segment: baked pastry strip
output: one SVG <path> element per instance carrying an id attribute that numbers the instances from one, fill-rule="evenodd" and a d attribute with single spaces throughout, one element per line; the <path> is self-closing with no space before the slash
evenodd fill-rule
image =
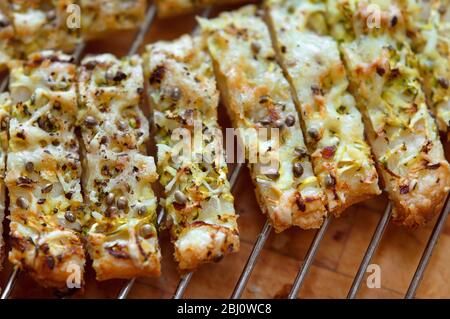
<path id="1" fill-rule="evenodd" d="M 138 28 L 144 19 L 147 4 L 147 0 L 78 0 L 81 10 L 82 16 L 82 36 L 85 38 L 95 38 L 106 32 L 110 32 L 120 30 L 128 30 Z"/>
<path id="2" fill-rule="evenodd" d="M 202 263 L 220 260 L 225 255 L 239 250 L 239 236 L 234 207 L 234 201 L 227 178 L 228 171 L 223 152 L 222 133 L 217 121 L 217 109 L 219 97 L 211 61 L 206 49 L 206 44 L 202 38 L 186 35 L 172 42 L 158 42 L 147 46 L 144 61 L 145 75 L 149 82 L 148 93 L 150 104 L 154 113 L 155 137 L 158 150 L 158 171 L 161 183 L 164 187 L 166 197 L 163 203 L 167 217 L 170 221 L 170 229 L 175 248 L 175 257 L 181 271 L 194 270 Z M 183 154 L 179 146 L 187 146 L 191 150 L 190 154 Z M 180 133 L 185 140 L 179 140 Z"/>
<path id="3" fill-rule="evenodd" d="M 74 279 L 81 285 L 83 280 L 85 257 L 80 235 L 84 217 L 80 182 L 81 168 L 78 139 L 75 134 L 75 124 L 77 108 L 76 79 L 76 67 L 71 56 L 49 51 L 32 54 L 27 61 L 15 61 L 10 73 L 11 119 L 9 125 L 9 141 L 6 178 L 10 201 L 10 238 L 12 246 L 9 256 L 11 263 L 28 273 L 43 286 L 65 289 L 70 276 L 75 275 Z"/>
<path id="4" fill-rule="evenodd" d="M 150 184 L 158 178 L 153 157 L 147 155 L 145 144 L 149 137 L 149 124 L 140 107 L 144 88 L 141 60 L 138 56 L 127 57 L 120 60 L 109 54 L 86 57 L 80 66 L 79 77 L 80 110 L 78 116 L 78 123 L 81 128 L 83 144 L 83 183 L 84 197 L 87 207 L 86 229 L 87 245 L 98 280 L 104 280 L 114 278 L 131 278 L 137 276 L 158 276 L 160 272 L 160 250 L 157 236 L 156 219 L 157 201 Z"/>
<path id="5" fill-rule="evenodd" d="M 394 205 L 393 218 L 395 222 L 411 228 L 423 225 L 439 212 L 450 186 L 449 165 L 445 158 L 435 122 L 428 111 L 424 93 L 421 87 L 416 58 L 408 43 L 405 30 L 405 19 L 401 13 L 401 8 L 391 1 L 358 1 L 351 3 L 346 0 L 328 0 L 328 22 L 336 39 L 342 42 L 341 49 L 346 65 L 352 89 L 365 120 L 367 135 L 390 197 Z M 375 3 L 380 10 L 379 27 L 368 28 L 376 21 L 369 20 L 372 11 L 368 6 Z"/>
<path id="6" fill-rule="evenodd" d="M 372 159 L 371 150 L 364 137 L 364 128 L 360 113 L 356 107 L 354 98 L 348 91 L 348 82 L 344 65 L 341 61 L 337 43 L 330 37 L 320 34 L 320 30 L 327 30 L 324 14 L 325 6 L 304 0 L 270 0 L 265 3 L 267 16 L 275 48 L 281 64 L 296 94 L 296 105 L 306 129 L 306 141 L 312 153 L 312 160 L 314 171 L 327 197 L 328 210 L 338 217 L 349 206 L 381 193 L 378 184 L 378 175 Z M 311 17 L 316 21 L 313 29 L 309 25 Z"/>
<path id="7" fill-rule="evenodd" d="M 447 133 L 447 138 L 450 137 L 449 127 L 450 123 L 450 58 L 450 0 L 432 0 L 430 1 L 418 0 L 400 2 L 405 13 L 407 13 L 407 27 L 408 31 L 407 35 L 411 38 L 413 50 L 417 53 L 418 65 L 429 107 L 435 114 L 439 130 Z"/>
<path id="8" fill-rule="evenodd" d="M 62 50 L 66 52 L 72 51 L 76 46 L 79 40 L 79 28 L 69 28 L 67 22 L 70 17 L 70 10 L 66 9 L 74 2 L 70 0 L 3 0 L 7 3 L 3 4 L 6 9 L 14 29 L 14 41 L 13 48 L 17 58 L 26 58 L 27 55 L 33 52 L 50 49 Z"/>
<path id="9" fill-rule="evenodd" d="M 199 19 L 203 34 L 207 39 L 209 51 L 213 61 L 217 81 L 225 104 L 241 144 L 247 146 L 246 155 L 259 203 L 278 233 L 294 225 L 307 229 L 320 227 L 326 214 L 324 194 L 314 173 L 303 138 L 297 113 L 290 92 L 289 84 L 283 75 L 281 67 L 276 63 L 268 29 L 261 18 L 256 6 L 250 5 L 236 11 L 223 13 L 216 18 L 211 20 Z"/>
<path id="10" fill-rule="evenodd" d="M 6 157 L 8 146 L 8 128 L 10 115 L 11 105 L 11 100 L 8 93 L 0 93 L 0 271 L 2 268 L 4 256 L 4 252 L 3 227 L 3 222 L 5 215 L 6 186 L 5 185 L 6 161 Z"/>

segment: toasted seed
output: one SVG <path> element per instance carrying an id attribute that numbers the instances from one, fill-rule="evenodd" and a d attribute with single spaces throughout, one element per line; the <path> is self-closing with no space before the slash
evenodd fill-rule
<path id="1" fill-rule="evenodd" d="M 308 130 L 308 134 L 311 138 L 316 139 L 320 138 L 319 137 L 319 131 L 315 128 L 311 128 L 309 129 Z"/>
<path id="2" fill-rule="evenodd" d="M 117 214 L 118 210 L 119 209 L 115 206 L 111 206 L 107 208 L 106 212 L 107 216 L 112 216 L 116 214 Z"/>
<path id="3" fill-rule="evenodd" d="M 45 185 L 41 190 L 42 193 L 48 193 L 52 190 L 53 186 L 53 184 L 51 183 L 49 183 Z"/>
<path id="4" fill-rule="evenodd" d="M 445 89 L 448 89 L 450 85 L 449 82 L 449 80 L 443 77 L 439 77 L 437 80 L 440 86 Z"/>
<path id="5" fill-rule="evenodd" d="M 89 128 L 93 128 L 94 127 L 98 125 L 96 124 L 98 124 L 96 119 L 92 116 L 87 116 L 84 121 L 86 126 Z"/>
<path id="6" fill-rule="evenodd" d="M 294 150 L 296 155 L 300 158 L 302 158 L 307 155 L 307 150 L 302 147 L 295 147 L 295 149 Z"/>
<path id="7" fill-rule="evenodd" d="M 113 79 L 114 81 L 118 82 L 123 80 L 127 77 L 125 73 L 119 70 L 115 75 Z"/>
<path id="8" fill-rule="evenodd" d="M 400 190 L 400 194 L 404 195 L 405 194 L 409 193 L 410 189 L 409 190 L 409 185 L 400 185 L 399 190 Z"/>
<path id="9" fill-rule="evenodd" d="M 393 26 L 397 25 L 398 21 L 398 18 L 395 14 L 390 21 L 391 27 L 395 27 Z"/>
<path id="10" fill-rule="evenodd" d="M 277 180 L 280 176 L 280 173 L 278 172 L 273 172 L 275 173 L 271 173 L 265 174 L 267 177 L 273 180 Z"/>
<path id="11" fill-rule="evenodd" d="M 33 180 L 25 176 L 19 176 L 16 181 L 17 185 L 20 186 L 26 186 L 24 187 L 31 185 L 33 182 Z"/>
<path id="12" fill-rule="evenodd" d="M 251 45 L 251 49 L 254 54 L 258 54 L 259 53 L 261 49 L 261 45 L 257 42 L 252 42 Z"/>
<path id="13" fill-rule="evenodd" d="M 151 237 L 152 237 L 153 233 L 154 233 L 152 225 L 148 224 L 143 224 L 140 229 L 140 233 L 143 238 L 147 239 Z"/>
<path id="14" fill-rule="evenodd" d="M 272 121 L 269 117 L 265 117 L 267 118 L 264 118 L 259 121 L 263 126 L 267 126 L 271 124 L 272 122 Z"/>
<path id="15" fill-rule="evenodd" d="M 183 194 L 184 193 L 178 190 L 176 190 L 174 194 L 175 201 L 180 204 L 185 204 L 187 201 L 187 197 Z"/>
<path id="16" fill-rule="evenodd" d="M 326 174 L 325 181 L 325 186 L 328 188 L 334 187 L 336 185 L 336 181 L 335 177 L 329 174 L 327 176 Z"/>
<path id="17" fill-rule="evenodd" d="M 259 101 L 260 104 L 264 104 L 270 101 L 270 97 L 267 95 L 262 95 L 264 96 L 260 96 Z"/>
<path id="18" fill-rule="evenodd" d="M 295 164 L 294 162 L 293 168 L 293 172 L 295 177 L 301 177 L 303 175 L 304 169 L 301 163 L 300 162 L 296 162 Z"/>
<path id="19" fill-rule="evenodd" d="M 180 100 L 182 96 L 182 92 L 179 87 L 174 87 L 169 90 L 169 94 L 170 98 L 174 101 L 178 101 Z"/>
<path id="20" fill-rule="evenodd" d="M 274 122 L 274 127 L 279 129 L 283 128 L 285 123 L 284 122 L 283 120 L 279 119 Z"/>
<path id="21" fill-rule="evenodd" d="M 126 122 L 122 121 L 119 121 L 117 125 L 119 129 L 119 130 L 124 131 L 126 130 L 128 126 Z"/>
<path id="22" fill-rule="evenodd" d="M 108 141 L 108 137 L 106 136 L 102 136 L 101 141 L 100 139 L 100 144 L 106 144 Z"/>
<path id="23" fill-rule="evenodd" d="M 142 206 L 138 208 L 138 213 L 139 215 L 143 215 L 147 213 L 147 208 L 144 206 Z"/>
<path id="24" fill-rule="evenodd" d="M 295 120 L 296 121 L 294 116 L 292 115 L 288 115 L 285 120 L 285 124 L 289 127 L 291 127 L 295 124 Z"/>
<path id="25" fill-rule="evenodd" d="M 108 195 L 106 197 L 105 201 L 108 206 L 112 205 L 114 203 L 115 197 L 114 193 L 108 193 Z"/>
<path id="26" fill-rule="evenodd" d="M 386 70 L 381 66 L 377 66 L 376 69 L 376 71 L 379 76 L 383 76 L 386 72 Z"/>
<path id="27" fill-rule="evenodd" d="M 29 205 L 28 200 L 23 197 L 18 197 L 16 201 L 17 206 L 18 206 L 23 209 L 28 209 Z"/>
<path id="28" fill-rule="evenodd" d="M 128 204 L 128 200 L 123 196 L 121 196 L 117 201 L 117 205 L 118 209 L 123 210 L 126 208 L 127 208 Z"/>
<path id="29" fill-rule="evenodd" d="M 65 219 L 68 221 L 72 223 L 76 221 L 76 218 L 74 214 L 70 211 L 66 211 L 64 215 Z"/>
<path id="30" fill-rule="evenodd" d="M 28 162 L 25 164 L 25 168 L 27 172 L 32 173 L 34 170 L 34 164 L 32 162 Z"/>
<path id="31" fill-rule="evenodd" d="M 223 254 L 220 254 L 213 257 L 213 262 L 217 262 L 216 263 L 222 260 L 224 256 Z"/>

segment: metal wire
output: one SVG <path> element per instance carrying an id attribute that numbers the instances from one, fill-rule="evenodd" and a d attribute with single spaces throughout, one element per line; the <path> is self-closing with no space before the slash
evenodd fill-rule
<path id="1" fill-rule="evenodd" d="M 358 292 L 365 273 L 369 264 L 373 257 L 373 256 L 377 249 L 387 226 L 391 217 L 392 213 L 392 204 L 393 203 L 389 202 L 386 208 L 384 213 L 379 222 L 364 257 L 361 263 L 351 287 L 346 298 L 350 299 L 354 299 Z"/>
<path id="2" fill-rule="evenodd" d="M 141 26 L 138 33 L 133 42 L 127 55 L 131 55 L 136 54 L 142 44 L 145 37 L 154 19 L 156 11 L 156 7 L 153 3 L 147 11 L 144 21 Z"/>
<path id="3" fill-rule="evenodd" d="M 0 297 L 1 301 L 2 300 L 8 299 L 13 289 L 19 270 L 18 268 L 14 268 L 8 279 L 7 283 Z"/>
<path id="4" fill-rule="evenodd" d="M 309 248 L 304 260 L 296 277 L 293 284 L 290 292 L 287 299 L 296 299 L 299 291 L 302 286 L 312 264 L 321 242 L 327 230 L 332 218 L 330 214 L 329 214 L 321 227 L 316 233 L 314 238 Z"/>
<path id="5" fill-rule="evenodd" d="M 431 235 L 425 249 L 418 266 L 405 296 L 406 299 L 413 299 L 420 284 L 423 278 L 424 272 L 429 263 L 431 257 L 434 249 L 436 246 L 439 237 L 445 225 L 449 212 L 450 208 L 449 201 L 449 195 L 447 195 L 446 203 L 444 208 L 439 217 L 439 218 L 434 227 Z"/>
<path id="6" fill-rule="evenodd" d="M 239 279 L 231 296 L 231 299 L 239 299 L 242 295 L 243 291 L 244 291 L 259 256 L 265 243 L 271 232 L 272 227 L 267 219 L 260 234 L 259 235 L 257 240 L 248 259 L 244 269 Z"/>

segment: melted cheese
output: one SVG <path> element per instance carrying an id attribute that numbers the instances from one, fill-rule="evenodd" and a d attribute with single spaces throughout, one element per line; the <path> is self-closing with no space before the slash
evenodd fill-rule
<path id="1" fill-rule="evenodd" d="M 89 252 L 93 260 L 93 266 L 99 280 L 114 278 L 130 278 L 136 276 L 153 276 L 160 274 L 160 251 L 157 238 L 156 219 L 156 209 L 157 203 L 150 184 L 157 179 L 157 175 L 153 157 L 146 155 L 146 142 L 149 136 L 149 127 L 148 122 L 140 108 L 144 84 L 140 57 L 134 56 L 120 60 L 109 54 L 84 58 L 79 77 L 80 109 L 78 115 L 78 124 L 81 128 L 84 152 L 83 175 L 84 193 L 88 211 L 85 221 Z"/>
<path id="2" fill-rule="evenodd" d="M 66 289 L 66 279 L 70 275 L 69 266 L 74 265 L 78 267 L 82 276 L 85 262 L 84 254 L 79 232 L 84 218 L 80 183 L 81 167 L 79 156 L 78 142 L 74 132 L 77 106 L 77 99 L 75 82 L 76 70 L 71 61 L 71 57 L 58 53 L 47 51 L 31 55 L 28 61 L 15 63 L 10 75 L 10 91 L 12 103 L 9 127 L 9 142 L 6 179 L 10 200 L 10 237 L 12 241 L 12 249 L 9 255 L 10 262 L 30 272 L 33 277 L 45 286 L 53 286 Z M 70 221 L 65 217 L 70 214 Z"/>
<path id="3" fill-rule="evenodd" d="M 341 48 L 358 105 L 365 118 L 369 141 L 383 176 L 389 195 L 395 205 L 394 220 L 409 227 L 422 225 L 432 218 L 440 209 L 450 185 L 449 166 L 445 158 L 434 120 L 428 112 L 424 93 L 420 85 L 416 59 L 408 44 L 405 29 L 405 21 L 400 9 L 394 2 L 380 1 L 381 15 L 380 28 L 367 29 L 366 22 L 369 16 L 368 3 L 364 1 L 328 0 L 328 11 L 332 21 L 340 21 L 341 28 L 331 29 L 336 38 L 344 41 Z"/>
<path id="4" fill-rule="evenodd" d="M 435 0 L 431 1 L 415 0 L 409 1 L 401 2 L 405 12 L 408 12 L 407 21 L 408 35 L 411 39 L 414 51 L 418 54 L 419 69 L 423 80 L 424 89 L 426 94 L 429 105 L 435 115 L 440 130 L 447 133 L 450 122 L 450 18 L 450 1 L 446 0 Z"/>
<path id="5" fill-rule="evenodd" d="M 331 38 L 318 33 L 327 29 L 324 18 L 325 8 L 324 4 L 297 0 L 273 0 L 266 3 L 277 50 L 281 62 L 296 92 L 298 110 L 305 124 L 307 141 L 312 151 L 312 160 L 315 172 L 327 196 L 329 210 L 337 216 L 348 206 L 380 193 L 377 173 L 372 160 L 370 149 L 364 139 L 364 129 L 360 113 L 356 107 L 353 96 L 347 91 L 348 83 L 344 66 L 340 59 L 337 43 Z"/>
<path id="6" fill-rule="evenodd" d="M 69 0 L 56 0 L 46 1 L 42 0 L 34 1 L 8 0 L 9 5 L 8 7 L 14 29 L 14 41 L 15 39 L 14 49 L 17 55 L 26 54 L 40 50 L 53 49 L 57 49 L 69 51 L 74 49 L 78 41 L 78 29 L 71 29 L 67 27 L 66 21 L 70 15 L 66 9 L 73 1 Z"/>
<path id="7" fill-rule="evenodd" d="M 165 187 L 166 197 L 164 204 L 166 213 L 172 222 L 171 231 L 175 247 L 175 256 L 182 270 L 195 269 L 200 263 L 219 260 L 223 255 L 239 250 L 239 240 L 236 219 L 230 187 L 227 177 L 227 166 L 224 160 L 220 128 L 217 122 L 218 95 L 210 58 L 201 39 L 184 36 L 174 42 L 158 42 L 147 47 L 144 63 L 146 76 L 149 81 L 149 98 L 154 114 L 154 123 L 157 129 L 155 137 L 158 148 L 158 168 L 161 184 Z M 190 153 L 176 154 L 177 146 L 181 144 L 177 137 L 178 129 L 183 129 L 189 139 L 184 141 L 191 149 Z M 181 193 L 186 199 L 185 203 L 177 202 L 176 192 Z M 212 155 L 210 159 L 197 160 L 197 156 L 208 154 Z"/>
<path id="8" fill-rule="evenodd" d="M 241 129 L 238 134 L 239 139 L 259 151 L 265 158 L 248 158 L 249 166 L 256 188 L 256 193 L 262 209 L 268 216 L 276 231 L 281 231 L 293 225 L 305 228 L 316 228 L 320 226 L 326 213 L 324 205 L 324 195 L 315 176 L 305 147 L 297 113 L 290 92 L 290 87 L 275 59 L 275 53 L 272 47 L 269 33 L 255 6 L 247 6 L 237 11 L 221 14 L 218 18 L 210 20 L 199 19 L 205 37 L 207 37 L 209 52 L 213 59 L 216 73 L 223 98 L 234 127 Z M 272 130 L 279 133 L 279 139 L 266 133 L 276 125 L 282 126 L 281 130 Z M 294 176 L 293 165 L 301 165 L 303 171 L 301 176 Z M 267 163 L 272 164 L 269 170 Z"/>

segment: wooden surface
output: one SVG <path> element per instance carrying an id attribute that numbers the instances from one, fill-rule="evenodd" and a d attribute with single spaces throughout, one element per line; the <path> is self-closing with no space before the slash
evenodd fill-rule
<path id="1" fill-rule="evenodd" d="M 333 219 L 318 252 L 304 285 L 299 294 L 299 298 L 345 298 L 373 233 L 387 203 L 385 196 L 381 196 L 350 208 L 340 219 Z M 236 200 L 236 210 L 240 216 L 239 223 L 241 238 L 241 249 L 239 253 L 224 258 L 220 263 L 205 265 L 196 272 L 185 294 L 186 298 L 226 298 L 230 296 L 265 220 L 257 205 L 248 171 L 244 168 L 234 193 Z M 282 298 L 286 296 L 313 237 L 315 231 L 302 231 L 296 228 L 277 235 L 272 233 L 260 257 L 244 294 L 244 298 Z M 381 267 L 381 289 L 369 289 L 364 279 L 358 298 L 402 298 L 410 282 L 432 229 L 434 222 L 427 227 L 414 231 L 409 231 L 397 226 L 389 225 L 373 261 Z M 418 298 L 450 298 L 450 245 L 450 221 L 448 221 L 433 256 L 417 295 Z M 163 255 L 162 276 L 157 279 L 138 279 L 129 296 L 131 298 L 170 298 L 176 288 L 179 278 L 172 256 L 173 251 L 165 231 L 161 237 Z M 193 16 L 162 21 L 156 20 L 146 37 L 145 44 L 162 39 L 169 40 L 193 29 L 196 23 Z M 115 298 L 125 281 L 121 280 L 113 280 L 105 282 L 96 282 L 92 270 L 88 266 L 87 281 L 84 291 L 72 296 L 78 298 Z M 133 33 L 122 33 L 88 45 L 86 53 L 111 52 L 120 55 L 126 54 L 133 37 Z M 12 298 L 59 297 L 54 291 L 39 287 L 25 275 L 21 275 L 14 290 Z M 0 286 L 4 288 L 6 277 L 11 267 L 7 264 L 5 269 L 0 275 Z M 229 127 L 225 113 L 221 110 L 221 123 L 223 127 Z"/>

